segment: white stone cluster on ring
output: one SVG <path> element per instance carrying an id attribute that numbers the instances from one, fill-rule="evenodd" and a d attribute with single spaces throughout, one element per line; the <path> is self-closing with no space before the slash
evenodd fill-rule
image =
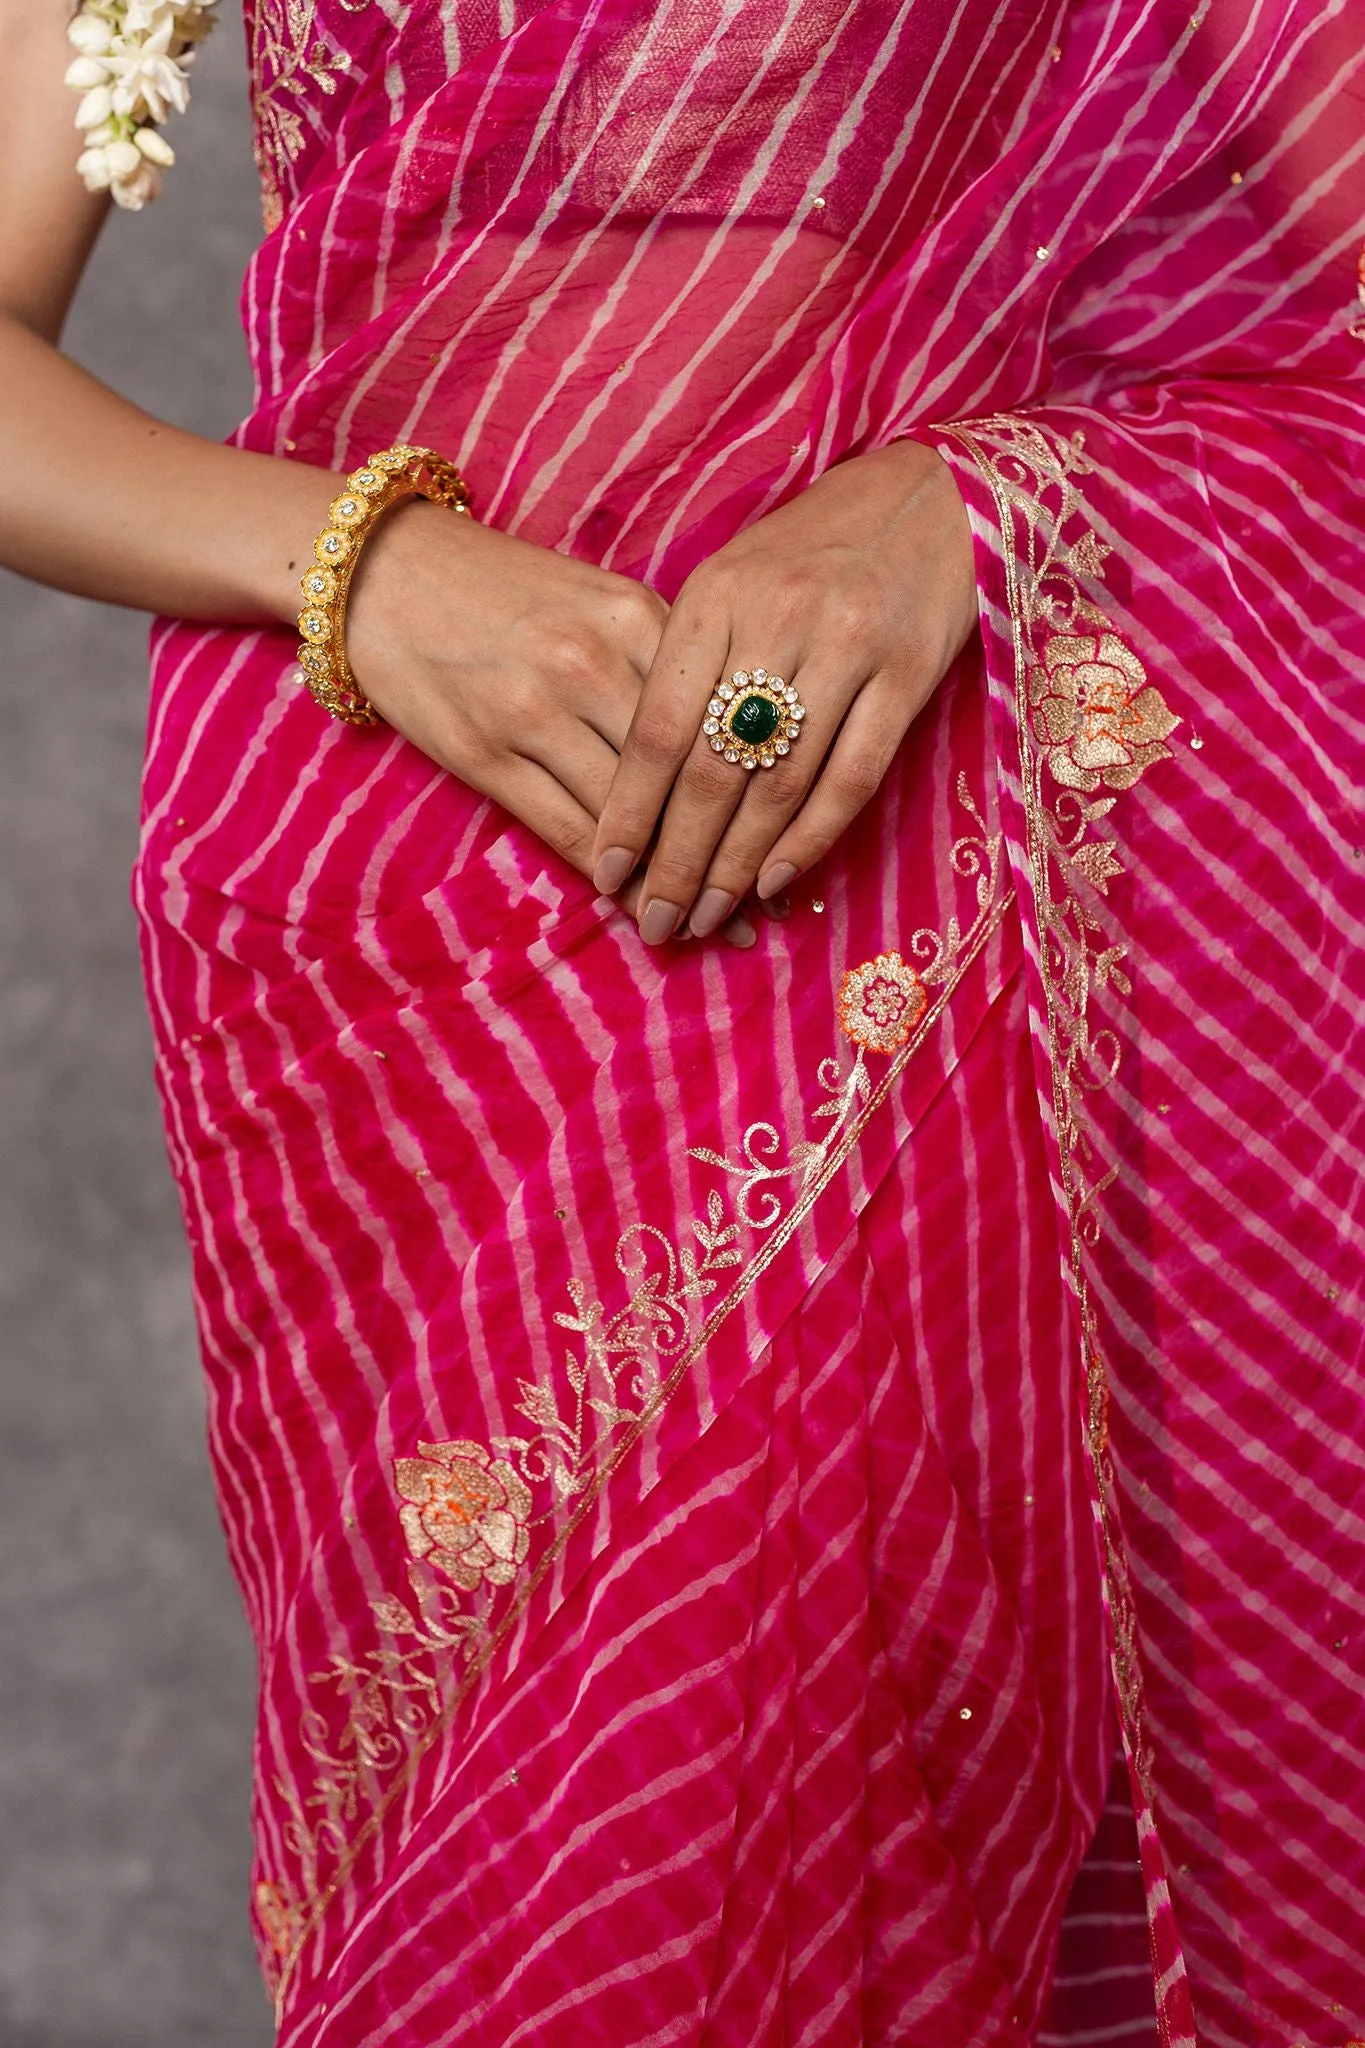
<path id="1" fill-rule="evenodd" d="M 160 194 L 163 171 L 175 163 L 175 153 L 158 131 L 172 109 L 183 113 L 189 105 L 188 75 L 198 46 L 215 24 L 217 0 L 84 0 L 68 26 L 68 37 L 78 53 L 64 74 L 66 83 L 82 95 L 75 118 L 85 145 L 75 167 L 89 191 L 108 190 L 119 206 L 135 212 Z"/>
<path id="2" fill-rule="evenodd" d="M 721 683 L 706 708 L 701 730 L 712 751 L 744 769 L 772 768 L 798 738 L 806 712 L 795 687 L 758 666 L 751 671 L 735 670 L 729 680 Z"/>

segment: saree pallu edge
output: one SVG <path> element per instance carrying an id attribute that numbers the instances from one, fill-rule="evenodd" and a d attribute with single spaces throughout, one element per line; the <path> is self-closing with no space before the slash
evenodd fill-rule
<path id="1" fill-rule="evenodd" d="M 1203 2038 L 1328 2039 L 1359 2032 L 1360 1966 L 1344 1927 L 1359 1908 L 1365 1870 L 1358 1844 L 1360 1642 L 1345 1622 L 1361 1597 L 1356 1507 L 1362 1352 L 1359 1322 L 1344 1311 L 1360 1191 L 1361 885 L 1355 732 L 1365 641 L 1336 596 L 1343 558 L 1306 540 L 1348 530 L 1353 498 L 1333 481 L 1336 454 L 1365 433 L 1365 408 L 1344 393 L 1192 385 L 1113 403 L 963 425 L 943 440 L 975 515 L 996 706 L 1019 767 L 1002 769 L 1002 798 L 1026 916 L 1041 1085 L 1050 1091 L 1054 1167 L 1086 1360 L 1088 1425 L 1116 1681 L 1139 1818 L 1164 2027 L 1177 2040 Z M 1192 787 L 1176 791 L 1146 770 L 1171 755 Z M 1180 533 L 1182 576 L 1170 579 L 1160 525 Z M 1141 550 L 1125 533 L 1135 507 L 1154 521 Z M 1253 532 L 1238 515 L 1252 489 L 1264 524 Z M 1159 1020 L 1175 1013 L 1194 1024 L 1188 1045 Z M 1182 1942 L 1197 1961 L 1191 2007 Z"/>

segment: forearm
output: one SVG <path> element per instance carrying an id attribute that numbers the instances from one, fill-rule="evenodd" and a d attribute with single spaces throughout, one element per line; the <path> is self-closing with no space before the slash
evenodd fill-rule
<path id="1" fill-rule="evenodd" d="M 222 446 L 159 422 L 96 381 L 20 320 L 0 314 L 0 562 L 23 575 L 82 595 L 153 611 L 200 618 L 291 621 L 301 604 L 299 579 L 341 479 L 324 470 Z"/>

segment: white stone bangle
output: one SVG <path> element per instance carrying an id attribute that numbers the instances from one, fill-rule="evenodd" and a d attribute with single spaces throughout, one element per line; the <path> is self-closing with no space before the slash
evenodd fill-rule
<path id="1" fill-rule="evenodd" d="M 66 83 L 81 95 L 75 121 L 86 142 L 76 167 L 88 190 L 108 190 L 122 208 L 138 211 L 161 191 L 163 169 L 175 163 L 174 151 L 158 131 L 172 109 L 182 113 L 189 104 L 188 76 L 196 50 L 215 24 L 217 0 L 84 0 L 67 31 L 78 54 L 65 72 Z"/>

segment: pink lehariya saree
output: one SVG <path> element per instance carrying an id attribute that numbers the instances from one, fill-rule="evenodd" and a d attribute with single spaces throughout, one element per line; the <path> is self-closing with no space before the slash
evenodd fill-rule
<path id="1" fill-rule="evenodd" d="M 849 454 L 913 433 L 952 463 L 975 530 L 983 625 L 854 828 L 747 953 L 706 942 L 650 954 L 614 906 L 395 735 L 329 727 L 299 687 L 288 633 L 158 628 L 138 893 L 171 1150 L 192 1240 L 222 1513 L 260 1651 L 255 1922 L 288 2048 L 1074 2044 L 1339 2048 L 1365 2034 L 1365 1566 L 1359 1270 L 1362 840 L 1363 345 L 1352 324 L 1365 209 L 1365 36 L 1351 0 L 420 0 L 259 0 L 248 22 L 268 225 L 244 298 L 260 393 L 243 444 L 340 468 L 401 437 L 456 458 L 487 521 L 648 580 L 667 596 L 724 539 Z"/>

